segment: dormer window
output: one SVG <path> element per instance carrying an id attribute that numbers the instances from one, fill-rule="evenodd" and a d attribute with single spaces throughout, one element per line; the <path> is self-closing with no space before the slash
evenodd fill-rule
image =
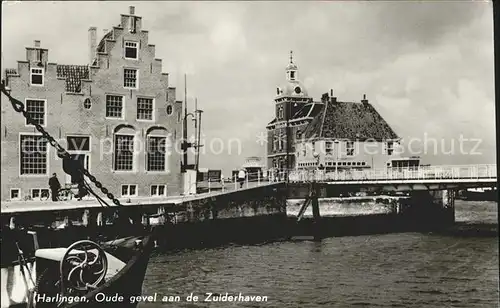
<path id="1" fill-rule="evenodd" d="M 137 60 L 138 58 L 138 43 L 136 42 L 129 41 L 125 41 L 125 45 L 124 56 L 126 59 L 130 59 Z"/>
<path id="2" fill-rule="evenodd" d="M 42 68 L 31 68 L 30 77 L 31 85 L 42 86 L 44 85 L 44 69 Z"/>

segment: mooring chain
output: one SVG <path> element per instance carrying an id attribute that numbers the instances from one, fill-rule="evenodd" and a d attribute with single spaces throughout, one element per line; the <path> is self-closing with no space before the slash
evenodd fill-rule
<path id="1" fill-rule="evenodd" d="M 34 125 L 37 130 L 46 138 L 53 147 L 57 149 L 58 153 L 57 152 L 58 157 L 62 159 L 66 158 L 70 159 L 70 154 L 38 123 L 37 123 L 25 109 L 24 104 L 20 101 L 12 97 L 6 90 L 4 84 L 1 85 L 1 90 L 9 99 L 15 111 L 22 114 L 27 119 L 28 123 Z M 87 169 L 80 165 L 78 168 L 80 172 L 87 176 L 92 183 L 104 194 L 118 206 L 122 206 L 119 200 L 115 198 L 116 197 L 95 178 Z"/>

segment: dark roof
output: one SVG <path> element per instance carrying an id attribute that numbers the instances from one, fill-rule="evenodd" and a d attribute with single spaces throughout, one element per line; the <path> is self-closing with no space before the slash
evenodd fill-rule
<path id="1" fill-rule="evenodd" d="M 57 65 L 57 77 L 62 77 L 66 79 L 66 91 L 68 92 L 77 93 L 81 92 L 81 79 L 89 79 L 89 70 L 88 66 L 80 65 Z"/>
<path id="2" fill-rule="evenodd" d="M 313 104 L 307 103 L 309 104 L 306 104 L 300 109 L 292 116 L 292 119 L 302 118 L 303 117 L 307 117 L 307 116 L 311 110 L 311 108 Z"/>
<path id="3" fill-rule="evenodd" d="M 308 103 L 306 104 L 298 111 L 292 116 L 292 119 L 296 119 L 306 117 L 312 117 L 314 118 L 322 109 L 324 105 L 325 104 L 320 103 L 316 103 L 314 102 L 312 103 Z"/>
<path id="4" fill-rule="evenodd" d="M 314 103 L 308 103 L 303 105 L 291 118 L 292 119 L 297 119 L 307 117 L 314 117 L 319 114 L 322 109 L 324 105 L 323 103 L 317 103 L 312 102 Z M 270 125 L 278 121 L 275 117 L 272 121 L 266 125 Z"/>
<path id="5" fill-rule="evenodd" d="M 322 110 L 306 129 L 304 133 L 306 138 L 316 137 L 338 139 L 348 139 L 352 140 L 359 139 L 373 139 L 378 140 L 397 139 L 399 138 L 393 130 L 371 104 L 367 103 L 339 102 L 333 101 L 327 104 L 324 110 Z"/>

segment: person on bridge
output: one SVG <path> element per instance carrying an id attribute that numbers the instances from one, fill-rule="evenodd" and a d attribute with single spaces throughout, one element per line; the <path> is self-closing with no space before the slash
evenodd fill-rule
<path id="1" fill-rule="evenodd" d="M 238 181 L 240 184 L 240 188 L 242 188 L 245 181 L 246 175 L 245 171 L 244 169 L 240 169 L 240 170 L 238 174 Z"/>
<path id="2" fill-rule="evenodd" d="M 60 183 L 55 172 L 52 176 L 49 180 L 49 187 L 51 191 L 52 201 L 58 201 L 58 194 L 61 187 Z"/>

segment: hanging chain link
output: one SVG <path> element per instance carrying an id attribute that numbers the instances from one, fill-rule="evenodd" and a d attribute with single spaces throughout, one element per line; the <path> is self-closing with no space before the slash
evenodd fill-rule
<path id="1" fill-rule="evenodd" d="M 37 123 L 25 109 L 24 104 L 20 101 L 12 97 L 7 91 L 4 84 L 2 82 L 1 87 L 1 92 L 5 94 L 9 99 L 15 111 L 22 114 L 27 119 L 28 123 L 34 125 L 37 130 L 43 135 L 53 147 L 57 149 L 57 156 L 62 159 L 70 159 L 70 154 L 39 124 Z M 121 206 L 120 201 L 106 188 L 85 168 L 81 165 L 77 168 L 83 174 L 88 177 L 90 181 L 117 206 Z"/>

